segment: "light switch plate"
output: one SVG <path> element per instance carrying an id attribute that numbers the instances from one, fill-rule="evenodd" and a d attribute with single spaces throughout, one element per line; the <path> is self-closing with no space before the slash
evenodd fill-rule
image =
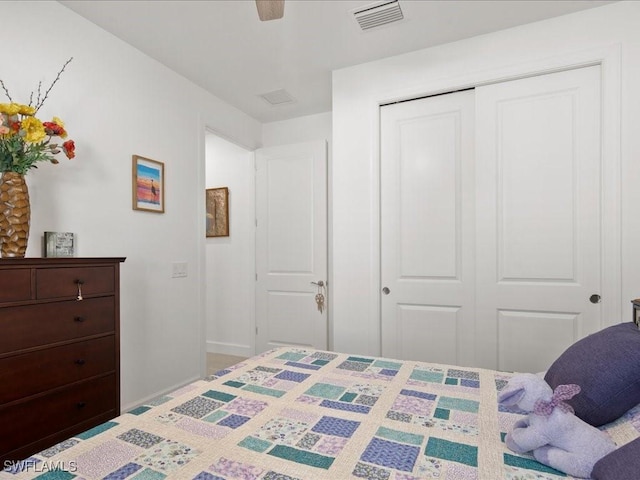
<path id="1" fill-rule="evenodd" d="M 172 265 L 172 278 L 178 278 L 187 277 L 188 275 L 188 266 L 187 262 L 173 262 Z"/>

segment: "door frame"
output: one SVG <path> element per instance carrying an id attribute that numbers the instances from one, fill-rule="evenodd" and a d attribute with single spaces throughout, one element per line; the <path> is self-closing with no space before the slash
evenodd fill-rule
<path id="1" fill-rule="evenodd" d="M 380 109 L 383 105 L 472 88 L 484 85 L 594 65 L 600 65 L 602 94 L 601 155 L 602 182 L 601 201 L 602 208 L 601 231 L 602 264 L 601 268 L 602 316 L 602 328 L 615 324 L 622 318 L 621 221 L 621 84 L 621 45 L 615 45 L 587 50 L 485 71 L 480 71 L 454 77 L 438 79 L 410 89 L 404 88 L 370 95 L 368 101 L 372 114 L 372 172 L 372 192 L 371 235 L 372 249 L 371 262 L 372 272 L 370 289 L 371 295 L 370 311 L 376 322 L 369 335 L 369 351 L 375 355 L 381 352 L 381 222 L 380 190 L 381 182 L 381 170 L 380 149 L 381 134 Z"/>

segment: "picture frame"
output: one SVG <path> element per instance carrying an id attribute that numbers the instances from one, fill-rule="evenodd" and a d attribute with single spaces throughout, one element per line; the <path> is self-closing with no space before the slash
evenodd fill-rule
<path id="1" fill-rule="evenodd" d="M 164 170 L 164 163 L 137 155 L 132 155 L 132 206 L 134 210 L 139 210 L 157 213 L 164 213 L 165 209 L 165 193 Z"/>
<path id="2" fill-rule="evenodd" d="M 48 258 L 51 257 L 74 257 L 75 255 L 76 243 L 75 234 L 70 232 L 54 232 L 44 231 L 44 256 Z"/>
<path id="3" fill-rule="evenodd" d="M 230 235 L 229 230 L 229 192 L 228 187 L 221 187 L 217 188 L 206 189 L 206 237 L 227 237 Z"/>

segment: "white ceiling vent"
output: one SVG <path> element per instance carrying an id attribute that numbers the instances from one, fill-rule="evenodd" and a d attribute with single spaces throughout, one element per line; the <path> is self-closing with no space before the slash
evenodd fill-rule
<path id="1" fill-rule="evenodd" d="M 290 95 L 286 90 L 282 89 L 258 95 L 262 98 L 268 103 L 273 106 L 283 105 L 284 104 L 295 103 L 295 98 Z"/>
<path id="2" fill-rule="evenodd" d="M 361 7 L 352 11 L 355 19 L 358 23 L 361 29 L 364 31 L 377 27 L 402 20 L 404 17 L 398 0 L 392 0 Z"/>

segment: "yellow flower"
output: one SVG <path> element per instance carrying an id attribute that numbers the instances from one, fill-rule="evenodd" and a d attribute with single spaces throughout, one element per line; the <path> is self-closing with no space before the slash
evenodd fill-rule
<path id="1" fill-rule="evenodd" d="M 0 103 L 0 113 L 4 113 L 10 116 L 14 116 L 20 112 L 20 105 L 12 102 L 12 103 L 8 104 L 4 103 L 4 104 Z"/>
<path id="2" fill-rule="evenodd" d="M 41 141 L 45 138 L 46 134 L 44 127 L 41 121 L 34 117 L 28 117 L 23 120 L 21 124 L 21 128 L 25 131 L 25 140 L 32 143 L 36 143 Z"/>
<path id="3" fill-rule="evenodd" d="M 19 109 L 18 113 L 22 115 L 26 115 L 30 116 L 34 115 L 36 111 L 35 107 L 26 105 L 19 104 L 15 104 L 18 105 Z"/>

